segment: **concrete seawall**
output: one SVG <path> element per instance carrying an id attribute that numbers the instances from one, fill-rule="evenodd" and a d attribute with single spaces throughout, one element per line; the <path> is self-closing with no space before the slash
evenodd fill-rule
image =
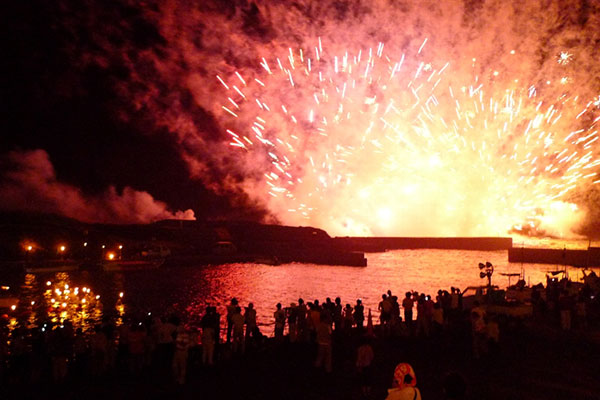
<path id="1" fill-rule="evenodd" d="M 470 250 L 492 251 L 497 250 L 507 250 L 512 248 L 512 238 L 508 237 L 337 237 L 333 239 L 337 246 L 348 251 L 375 252 L 398 249 L 447 249 Z"/>
<path id="2" fill-rule="evenodd" d="M 510 248 L 508 254 L 508 258 L 509 262 L 535 263 L 542 264 L 568 265 L 580 267 L 600 266 L 600 248 L 596 247 L 591 247 L 587 250 L 552 249 L 534 248 Z"/>

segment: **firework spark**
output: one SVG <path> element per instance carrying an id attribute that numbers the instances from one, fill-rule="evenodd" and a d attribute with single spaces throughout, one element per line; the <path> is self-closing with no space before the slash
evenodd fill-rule
<path id="1" fill-rule="evenodd" d="M 495 82 L 499 73 L 493 70 L 488 78 L 474 74 L 464 83 L 453 78 L 451 61 L 426 59 L 426 38 L 414 54 L 386 55 L 383 42 L 374 48 L 333 53 L 320 41 L 313 51 L 289 49 L 285 57 L 263 58 L 253 74 L 246 76 L 235 70 L 226 80 L 216 76 L 226 91 L 229 143 L 239 154 L 245 171 L 254 178 L 252 190 L 264 202 L 287 223 L 314 224 L 336 234 L 385 234 L 403 232 L 403 225 L 410 226 L 412 235 L 417 225 L 437 224 L 442 235 L 503 234 L 511 230 L 534 230 L 542 223 L 559 231 L 560 220 L 577 218 L 580 212 L 568 198 L 579 186 L 597 182 L 596 171 L 600 161 L 595 144 L 598 138 L 593 104 L 563 93 L 548 103 L 535 85 L 521 86 L 517 78 L 509 84 Z M 564 64 L 571 59 L 571 54 L 564 53 Z M 568 84 L 568 79 L 556 79 L 562 85 Z M 477 60 L 473 57 L 472 68 L 476 70 Z"/>
<path id="2" fill-rule="evenodd" d="M 562 65 L 566 65 L 572 61 L 573 57 L 573 55 L 568 52 L 564 51 L 560 53 L 558 57 L 558 63 Z"/>

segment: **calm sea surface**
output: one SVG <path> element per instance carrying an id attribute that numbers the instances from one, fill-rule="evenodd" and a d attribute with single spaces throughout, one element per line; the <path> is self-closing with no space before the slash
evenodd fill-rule
<path id="1" fill-rule="evenodd" d="M 370 308 L 375 312 L 382 293 L 390 289 L 399 296 L 409 289 L 435 295 L 438 289 L 448 289 L 452 286 L 464 289 L 469 286 L 485 284 L 485 280 L 479 277 L 478 263 L 489 261 L 495 266 L 493 283 L 501 287 L 508 286 L 508 278 L 500 273 L 520 273 L 522 268 L 527 281 L 532 284 L 545 281 L 546 273 L 563 267 L 555 265 L 522 264 L 508 263 L 506 251 L 420 250 L 400 250 L 367 254 L 368 267 L 327 266 L 295 263 L 276 266 L 253 264 L 233 264 L 166 269 L 121 273 L 87 272 L 83 271 L 46 274 L 30 274 L 5 278 L 2 284 L 9 284 L 16 288 L 20 302 L 18 308 L 5 316 L 10 325 L 39 325 L 44 319 L 59 322 L 65 318 L 71 319 L 77 327 L 89 329 L 104 316 L 111 316 L 121 323 L 123 315 L 162 315 L 175 311 L 191 324 L 197 323 L 207 304 L 215 305 L 223 316 L 226 304 L 235 296 L 243 307 L 253 301 L 257 310 L 257 317 L 265 332 L 270 333 L 276 303 L 281 302 L 285 307 L 302 297 L 305 301 L 341 297 L 343 304 L 356 302 L 357 297 L 362 299 L 366 310 Z M 575 281 L 583 276 L 580 269 L 568 268 L 569 275 Z"/>

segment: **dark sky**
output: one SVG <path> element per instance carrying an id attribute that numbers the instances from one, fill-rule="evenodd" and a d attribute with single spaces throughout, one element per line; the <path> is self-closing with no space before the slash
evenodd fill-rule
<path id="1" fill-rule="evenodd" d="M 119 194 L 127 185 L 137 191 L 150 193 L 157 201 L 166 202 L 170 210 L 193 209 L 198 218 L 215 218 L 232 214 L 247 218 L 257 218 L 253 210 L 231 205 L 227 197 L 214 194 L 197 179 L 190 179 L 189 169 L 165 128 L 156 127 L 144 112 L 138 112 L 118 92 L 117 83 L 128 78 L 129 71 L 115 54 L 109 66 L 101 66 L 81 60 L 86 54 L 101 53 L 88 29 L 93 26 L 77 19 L 86 15 L 103 13 L 98 2 L 80 2 L 10 1 L 5 3 L 0 17 L 2 74 L 1 95 L 3 101 L 1 147 L 4 157 L 8 151 L 25 152 L 38 149 L 44 149 L 55 171 L 56 181 L 81 190 L 82 196 L 99 197 L 112 185 Z M 115 32 L 113 40 L 117 49 L 119 40 L 127 40 L 140 49 L 164 45 L 164 40 L 152 25 L 144 21 L 138 9 L 112 3 L 104 21 L 107 26 L 126 22 L 126 27 Z M 6 158 L 2 165 L 4 169 L 15 168 Z M 94 32 L 99 35 L 107 34 L 112 28 L 105 32 Z"/>

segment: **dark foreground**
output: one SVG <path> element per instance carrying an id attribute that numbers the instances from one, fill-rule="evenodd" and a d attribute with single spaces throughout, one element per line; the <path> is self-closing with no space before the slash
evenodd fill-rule
<path id="1" fill-rule="evenodd" d="M 468 326 L 456 327 L 436 337 L 422 338 L 409 337 L 375 338 L 371 342 L 375 352 L 372 399 L 384 399 L 390 386 L 394 367 L 400 362 L 409 362 L 414 368 L 423 399 L 443 399 L 442 378 L 450 371 L 459 372 L 466 380 L 469 399 L 600 399 L 600 382 L 597 378 L 600 348 L 594 334 L 575 332 L 563 333 L 544 324 L 535 325 L 507 322 L 501 326 L 501 342 L 481 359 L 474 360 Z M 40 384 L 4 384 L 0 390 L 0 399 L 50 398 L 71 399 L 206 399 L 363 399 L 355 366 L 358 338 L 355 333 L 352 337 L 339 337 L 333 344 L 333 372 L 329 375 L 313 367 L 317 347 L 310 343 L 277 344 L 271 339 L 261 350 L 248 350 L 244 356 L 228 357 L 226 349 L 221 351 L 221 359 L 217 366 L 210 368 L 202 366 L 200 357 L 192 351 L 190 355 L 187 382 L 183 385 L 174 385 L 167 371 L 145 370 L 140 377 L 131 377 L 125 365 L 102 378 L 73 379 L 74 370 L 66 382 L 58 386 L 43 378 Z"/>

